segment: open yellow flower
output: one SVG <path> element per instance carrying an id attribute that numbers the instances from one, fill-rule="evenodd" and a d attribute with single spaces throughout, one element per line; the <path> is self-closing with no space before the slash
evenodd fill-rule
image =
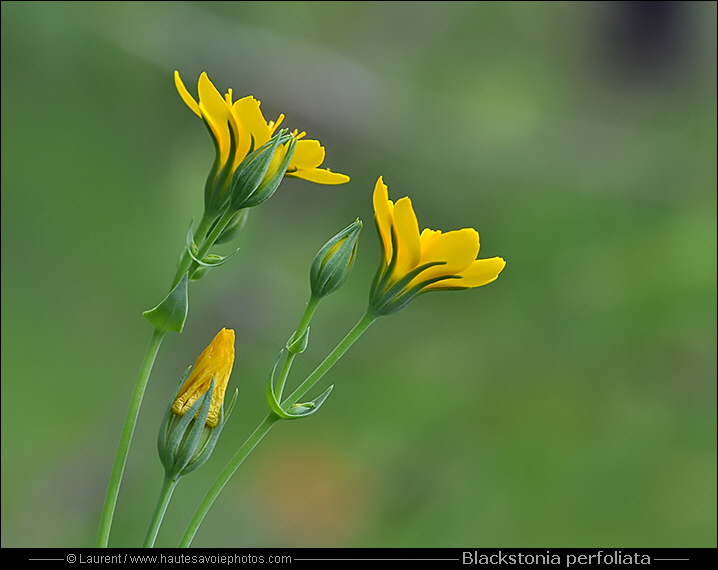
<path id="1" fill-rule="evenodd" d="M 172 413 L 180 416 L 185 414 L 193 404 L 209 390 L 213 376 L 215 383 L 206 424 L 213 429 L 219 424 L 220 413 L 229 379 L 233 368 L 235 335 L 233 330 L 223 328 L 198 358 L 190 375 L 180 389 L 171 408 Z"/>
<path id="2" fill-rule="evenodd" d="M 217 160 L 210 176 L 214 185 L 221 172 L 225 173 L 224 179 L 229 179 L 246 156 L 269 141 L 285 117 L 282 113 L 276 121 L 266 121 L 260 109 L 260 102 L 250 95 L 233 102 L 232 88 L 223 97 L 203 71 L 198 82 L 198 101 L 189 93 L 176 70 L 174 76 L 177 90 L 187 106 L 205 122 L 215 143 L 217 152 Z M 303 140 L 305 133 L 295 131 L 294 135 L 298 140 L 285 175 L 295 177 L 322 184 L 342 184 L 350 179 L 346 175 L 319 168 L 325 157 L 325 150 L 317 140 Z"/>
<path id="3" fill-rule="evenodd" d="M 469 228 L 443 233 L 438 230 L 425 229 L 420 233 L 417 219 L 409 197 L 402 198 L 394 204 L 388 197 L 388 189 L 380 176 L 376 184 L 373 196 L 375 217 L 382 248 L 382 260 L 372 288 L 370 308 L 377 315 L 389 314 L 406 306 L 417 295 L 426 291 L 473 288 L 488 284 L 496 279 L 506 264 L 502 258 L 476 259 L 479 251 L 479 234 L 475 229 Z"/>

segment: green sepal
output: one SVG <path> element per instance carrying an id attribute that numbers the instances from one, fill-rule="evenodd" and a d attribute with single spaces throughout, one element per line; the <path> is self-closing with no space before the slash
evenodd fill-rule
<path id="1" fill-rule="evenodd" d="M 427 285 L 448 278 L 444 276 L 424 281 L 408 289 L 405 289 L 413 279 L 422 272 L 431 267 L 447 263 L 443 261 L 434 261 L 416 267 L 391 286 L 387 287 L 397 262 L 397 246 L 398 238 L 395 228 L 392 227 L 392 236 L 393 252 L 392 257 L 388 265 L 382 262 L 374 278 L 370 294 L 369 311 L 375 315 L 389 315 L 402 309 L 412 302 L 418 294 L 422 293 Z M 386 258 L 382 240 L 380 240 L 382 260 Z"/>
<path id="2" fill-rule="evenodd" d="M 370 301 L 370 307 L 374 314 L 381 315 L 387 315 L 393 313 L 409 304 L 418 293 L 424 285 L 423 283 L 415 286 L 410 289 L 405 289 L 410 282 L 421 272 L 430 267 L 441 264 L 446 262 L 430 262 L 414 269 L 388 288 L 384 289 L 388 281 L 386 277 L 382 278 L 376 290 L 372 291 L 372 297 Z M 387 275 L 391 271 L 387 268 Z"/>
<path id="3" fill-rule="evenodd" d="M 169 293 L 162 302 L 153 309 L 143 312 L 143 316 L 160 332 L 167 332 L 169 331 L 181 333 L 188 313 L 188 275 L 186 272 L 177 284 Z"/>
<path id="4" fill-rule="evenodd" d="M 170 429 L 173 417 L 177 417 L 171 413 L 171 409 L 175 400 L 191 371 L 192 367 L 191 364 L 186 370 L 178 384 L 167 407 L 158 435 L 158 450 L 161 462 L 166 468 L 171 459 L 167 452 L 167 445 L 171 431 Z"/>
<path id="5" fill-rule="evenodd" d="M 286 347 L 289 352 L 293 354 L 303 353 L 308 345 L 310 327 L 307 326 L 299 337 L 296 337 L 296 331 L 292 336 L 287 343 Z"/>
<path id="6" fill-rule="evenodd" d="M 237 144 L 230 121 L 228 120 L 226 125 L 230 136 L 230 147 L 228 155 L 229 158 L 220 170 L 221 154 L 219 142 L 216 138 L 213 129 L 204 117 L 203 121 L 210 133 L 215 148 L 216 154 L 215 160 L 206 182 L 205 187 L 205 214 L 214 215 L 220 215 L 226 208 L 230 199 L 229 190 L 229 186 L 233 172 L 233 160 L 231 159 L 236 153 Z"/>
<path id="7" fill-rule="evenodd" d="M 169 468 L 166 464 L 166 475 L 173 476 L 179 475 L 182 470 L 192 458 L 205 425 L 211 401 L 211 395 L 214 385 L 214 379 L 210 388 L 181 416 L 175 416 L 179 419 L 170 427 L 171 431 L 167 443 L 167 456 L 169 460 Z M 190 433 L 186 434 L 189 428 Z"/>
<path id="8" fill-rule="evenodd" d="M 226 421 L 230 417 L 238 397 L 238 390 L 236 390 L 226 412 L 223 404 L 221 407 L 218 425 L 213 429 L 205 425 L 211 403 L 211 398 L 214 387 L 214 378 L 209 389 L 201 398 L 196 401 L 184 415 L 178 416 L 171 411 L 174 402 L 191 371 L 193 366 L 189 366 L 177 386 L 166 410 L 158 435 L 158 452 L 167 476 L 178 478 L 187 474 L 202 466 L 210 457 Z"/>
<path id="9" fill-rule="evenodd" d="M 217 267 L 225 263 L 238 252 L 240 248 L 238 248 L 233 252 L 225 256 L 221 256 L 216 254 L 208 254 L 202 259 L 198 259 L 198 248 L 194 240 L 191 224 L 187 234 L 186 243 L 186 250 L 189 255 L 199 266 L 208 268 Z M 195 278 L 193 275 L 193 279 L 199 279 L 199 277 Z"/>
<path id="10" fill-rule="evenodd" d="M 265 389 L 265 394 L 270 410 L 281 417 L 284 412 L 281 408 L 274 391 L 274 378 L 276 370 L 283 353 L 281 350 L 276 359 L 268 379 Z"/>
<path id="11" fill-rule="evenodd" d="M 238 390 L 236 390 L 233 398 L 229 405 L 227 413 L 225 414 L 223 404 L 220 410 L 220 421 L 215 429 L 204 427 L 205 433 L 210 430 L 211 432 L 199 449 L 200 450 L 195 452 L 192 459 L 184 468 L 181 472 L 181 475 L 185 475 L 201 467 L 208 460 L 212 453 L 226 421 L 234 408 L 238 395 Z"/>
<path id="12" fill-rule="evenodd" d="M 175 475 L 182 475 L 184 469 L 196 455 L 202 436 L 208 437 L 211 430 L 205 426 L 211 402 L 212 394 L 215 386 L 213 377 L 210 387 L 201 398 L 199 398 L 181 418 L 179 423 L 170 438 L 168 447 L 170 452 L 174 452 L 175 458 L 173 469 Z M 190 425 L 189 434 L 185 433 Z M 188 421 L 182 426 L 184 420 Z"/>
<path id="13" fill-rule="evenodd" d="M 269 179 L 265 176 L 262 180 L 259 186 L 249 198 L 244 202 L 242 207 L 247 208 L 256 206 L 271 198 L 283 179 L 294 152 L 297 140 L 293 135 L 287 143 L 288 148 L 282 162 Z"/>
<path id="14" fill-rule="evenodd" d="M 266 397 L 271 411 L 281 419 L 300 419 L 314 414 L 321 406 L 331 392 L 334 386 L 332 385 L 313 401 L 304 403 L 298 403 L 293 405 L 286 411 L 282 408 L 276 397 L 274 390 L 274 376 L 282 353 L 280 353 L 269 376 L 265 391 Z"/>

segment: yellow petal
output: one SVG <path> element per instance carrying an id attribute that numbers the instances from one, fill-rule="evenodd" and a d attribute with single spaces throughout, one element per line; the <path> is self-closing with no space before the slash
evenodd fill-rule
<path id="1" fill-rule="evenodd" d="M 325 150 L 317 140 L 298 140 L 296 144 L 294 153 L 290 163 L 289 171 L 295 169 L 299 170 L 307 170 L 314 169 L 321 165 L 325 157 Z"/>
<path id="2" fill-rule="evenodd" d="M 237 136 L 236 124 L 227 103 L 209 79 L 204 71 L 200 76 L 198 85 L 199 101 L 199 106 L 203 116 L 207 121 L 219 144 L 221 160 L 223 164 L 227 162 L 229 154 L 230 144 L 229 125 L 233 123 L 233 129 Z"/>
<path id="3" fill-rule="evenodd" d="M 399 279 L 418 266 L 421 259 L 421 249 L 418 222 L 412 206 L 411 201 L 407 196 L 397 201 L 394 207 L 394 220 L 397 236 L 397 263 L 394 270 L 394 276 Z"/>
<path id="4" fill-rule="evenodd" d="M 425 290 L 452 288 L 472 288 L 485 285 L 497 279 L 497 278 L 507 263 L 500 257 L 495 258 L 475 260 L 466 270 L 462 272 L 460 279 L 449 279 L 437 282 L 426 287 Z"/>
<path id="5" fill-rule="evenodd" d="M 229 107 L 226 101 L 220 94 L 205 72 L 200 75 L 198 83 L 199 104 L 205 115 L 206 116 L 229 119 Z"/>
<path id="6" fill-rule="evenodd" d="M 178 71 L 175 71 L 174 76 L 175 84 L 178 91 L 180 95 L 183 100 L 192 111 L 201 117 L 202 115 L 198 104 L 188 91 L 184 85 L 179 75 Z"/>
<path id="7" fill-rule="evenodd" d="M 435 236 L 441 235 L 442 232 L 439 230 L 432 230 L 426 227 L 422 232 L 420 236 L 421 248 L 423 252 L 430 247 L 430 243 L 437 237 Z"/>
<path id="8" fill-rule="evenodd" d="M 432 267 L 421 273 L 417 278 L 423 281 L 443 275 L 455 275 L 467 269 L 477 257 L 479 250 L 479 236 L 475 229 L 468 228 L 457 231 L 451 231 L 446 233 L 436 234 L 422 246 L 421 264 L 437 261 L 445 262 L 445 264 Z"/>
<path id="9" fill-rule="evenodd" d="M 375 213 L 375 217 L 384 248 L 385 262 L 388 265 L 391 259 L 393 251 L 392 245 L 391 230 L 393 223 L 393 204 L 388 198 L 388 188 L 383 182 L 383 178 L 380 176 L 377 181 L 373 195 L 373 204 Z"/>
<path id="10" fill-rule="evenodd" d="M 299 170 L 295 172 L 291 172 L 287 170 L 286 176 L 303 179 L 311 182 L 328 185 L 333 185 L 342 184 L 347 182 L 351 179 L 346 175 L 339 173 L 332 172 L 328 169 L 312 169 L 310 170 Z"/>
<path id="11" fill-rule="evenodd" d="M 252 150 L 255 150 L 270 140 L 271 136 L 271 132 L 263 115 L 260 109 L 261 102 L 251 96 L 247 96 L 235 102 L 232 108 L 232 114 L 248 133 L 250 133 L 254 140 L 254 146 Z M 250 141 L 246 141 L 246 148 L 249 149 Z M 243 153 L 246 157 L 247 150 Z"/>
<path id="12" fill-rule="evenodd" d="M 332 185 L 345 183 L 349 181 L 349 177 L 343 174 L 331 172 L 330 169 L 318 169 L 325 157 L 325 150 L 317 140 L 308 140 L 302 139 L 297 141 L 293 155 L 287 170 L 287 176 L 294 177 L 317 183 Z"/>

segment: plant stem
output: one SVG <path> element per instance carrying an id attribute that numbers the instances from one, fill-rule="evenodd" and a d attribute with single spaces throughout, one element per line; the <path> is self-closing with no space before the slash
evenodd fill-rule
<path id="1" fill-rule="evenodd" d="M 103 508 L 97 542 L 97 547 L 107 547 L 111 527 L 120 486 L 133 434 L 146 386 L 155 360 L 159 350 L 165 333 L 155 330 L 151 339 L 136 381 L 123 427 L 113 467 Z"/>
<path id="2" fill-rule="evenodd" d="M 100 523 L 97 541 L 97 547 L 107 547 L 113 518 L 122 478 L 134 430 L 146 387 L 165 332 L 155 329 L 140 369 L 131 398 L 111 474 Z M 200 222 L 194 237 L 203 243 L 197 255 L 200 259 L 204 257 L 233 217 L 229 212 L 225 212 L 217 222 L 209 235 L 207 233 L 216 218 L 205 213 Z M 185 250 L 178 269 L 171 285 L 170 291 L 177 285 L 185 273 L 189 272 L 189 279 L 199 266 Z"/>
<path id="3" fill-rule="evenodd" d="M 312 295 L 308 303 L 299 325 L 295 332 L 290 339 L 288 346 L 292 342 L 298 340 L 305 332 L 308 327 L 321 299 Z M 290 370 L 297 353 L 289 350 L 283 366 L 277 386 L 275 394 L 278 401 L 281 401 L 283 391 Z"/>
<path id="4" fill-rule="evenodd" d="M 180 543 L 179 547 L 189 547 L 202 521 L 224 487 L 249 454 L 269 431 L 280 419 L 277 415 L 270 413 L 255 430 L 240 448 L 221 473 L 208 492 L 192 518 Z M 294 404 L 316 384 L 345 353 L 379 316 L 367 313 L 360 320 L 345 337 L 324 360 L 287 399 L 281 407 L 285 409 Z"/>
<path id="5" fill-rule="evenodd" d="M 185 249 L 183 252 L 181 260 L 175 276 L 170 287 L 170 291 L 174 288 L 188 270 L 193 260 Z M 205 214 L 202 218 L 194 235 L 194 239 L 201 242 L 204 238 L 215 218 L 213 216 L 209 216 Z"/>
<path id="6" fill-rule="evenodd" d="M 189 547 L 197 531 L 205 516 L 221 491 L 245 459 L 254 448 L 270 430 L 280 418 L 273 414 L 269 414 L 259 425 L 240 448 L 221 473 L 208 492 L 192 518 L 180 543 L 180 547 Z"/>
<path id="7" fill-rule="evenodd" d="M 290 406 L 298 402 L 331 368 L 346 352 L 379 316 L 366 313 L 357 323 L 345 337 L 324 360 L 300 385 L 282 404 L 282 408 L 286 410 Z"/>
<path id="8" fill-rule="evenodd" d="M 154 547 L 157 535 L 168 505 L 175 488 L 179 481 L 179 477 L 175 478 L 165 476 L 163 484 L 153 516 L 147 532 L 143 546 L 145 548 L 150 548 Z"/>
<path id="9" fill-rule="evenodd" d="M 228 226 L 236 212 L 227 210 L 217 221 L 211 231 L 207 236 L 199 247 L 196 257 L 199 259 L 203 259 L 220 236 L 224 229 Z M 179 268 L 177 274 L 180 278 L 184 274 L 179 271 L 189 271 L 188 279 L 191 279 L 196 270 L 199 268 L 199 264 L 193 260 L 185 252 L 185 257 L 183 261 L 187 260 L 187 265 Z M 200 226 L 205 232 L 206 229 L 201 222 Z"/>
<path id="10" fill-rule="evenodd" d="M 300 321 L 300 323 L 295 333 L 294 337 L 297 338 L 303 334 L 308 327 L 321 299 L 322 298 L 312 295 L 309 300 L 305 309 L 305 311 Z"/>

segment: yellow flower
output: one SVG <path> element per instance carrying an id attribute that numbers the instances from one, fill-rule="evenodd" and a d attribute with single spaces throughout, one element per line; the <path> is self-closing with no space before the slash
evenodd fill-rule
<path id="1" fill-rule="evenodd" d="M 389 314 L 403 308 L 417 295 L 426 291 L 473 288 L 488 284 L 496 279 L 506 264 L 502 258 L 476 259 L 479 251 L 479 234 L 475 229 L 469 228 L 443 233 L 438 230 L 425 229 L 420 233 L 417 219 L 409 197 L 402 198 L 394 204 L 388 197 L 388 189 L 380 176 L 376 184 L 373 196 L 375 217 L 382 248 L 382 261 L 372 289 L 370 308 L 377 314 Z"/>
<path id="2" fill-rule="evenodd" d="M 192 111 L 205 121 L 216 144 L 218 161 L 215 175 L 229 165 L 229 178 L 246 156 L 269 141 L 285 117 L 282 113 L 276 121 L 266 121 L 260 109 L 260 102 L 250 95 L 234 101 L 230 88 L 224 98 L 208 78 L 206 71 L 201 74 L 198 83 L 198 102 L 193 98 L 184 85 L 177 71 L 174 72 L 175 83 L 180 96 Z M 319 168 L 325 158 L 325 151 L 318 141 L 301 139 L 306 134 L 294 132 L 298 141 L 286 172 L 286 176 L 291 176 L 322 184 L 342 184 L 350 179 L 346 175 Z"/>
<path id="3" fill-rule="evenodd" d="M 220 417 L 220 412 L 224 399 L 225 393 L 232 369 L 234 360 L 234 347 L 235 335 L 233 330 L 223 328 L 198 358 L 190 375 L 180 390 L 170 410 L 175 414 L 180 416 L 185 414 L 193 404 L 209 390 L 213 376 L 215 383 L 206 425 L 212 428 L 217 427 Z"/>

